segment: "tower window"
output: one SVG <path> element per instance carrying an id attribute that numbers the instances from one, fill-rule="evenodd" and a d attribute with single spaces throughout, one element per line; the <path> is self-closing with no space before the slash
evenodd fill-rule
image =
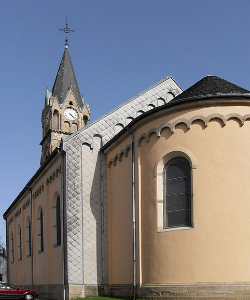
<path id="1" fill-rule="evenodd" d="M 73 105 L 73 102 L 71 101 L 69 101 L 69 105 Z"/>

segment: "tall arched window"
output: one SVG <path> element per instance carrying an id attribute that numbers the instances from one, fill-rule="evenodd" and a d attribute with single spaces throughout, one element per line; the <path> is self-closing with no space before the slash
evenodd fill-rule
<path id="1" fill-rule="evenodd" d="M 38 215 L 39 227 L 39 231 L 38 238 L 39 236 L 38 242 L 39 240 L 39 252 L 43 252 L 44 250 L 44 240 L 43 223 L 43 211 L 41 207 L 40 208 L 38 211 Z"/>
<path id="2" fill-rule="evenodd" d="M 19 224 L 18 229 L 18 234 L 17 232 L 18 236 L 18 260 L 22 260 L 22 236 L 21 227 Z"/>
<path id="3" fill-rule="evenodd" d="M 14 241 L 13 234 L 11 231 L 10 236 L 10 253 L 11 263 L 14 263 Z"/>
<path id="4" fill-rule="evenodd" d="M 31 256 L 31 226 L 30 219 L 28 216 L 26 223 L 26 229 L 27 245 L 27 255 L 28 257 Z"/>
<path id="5" fill-rule="evenodd" d="M 164 168 L 164 208 L 164 228 L 185 227 L 191 227 L 191 170 L 189 161 L 183 157 L 175 157 L 166 164 Z"/>
<path id="6" fill-rule="evenodd" d="M 61 245 L 61 215 L 60 202 L 60 198 L 58 195 L 56 202 L 56 234 L 57 242 L 57 246 Z"/>

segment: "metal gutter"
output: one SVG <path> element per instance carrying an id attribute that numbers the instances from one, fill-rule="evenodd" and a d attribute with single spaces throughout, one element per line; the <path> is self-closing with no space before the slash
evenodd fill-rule
<path id="1" fill-rule="evenodd" d="M 137 275 L 136 270 L 137 263 L 136 258 L 136 218 L 135 209 L 136 211 L 135 202 L 135 168 L 134 149 L 134 133 L 128 128 L 128 132 L 131 136 L 131 140 L 132 162 L 132 210 L 133 234 L 133 299 L 135 300 L 136 298 L 136 286 L 137 288 L 136 275 Z"/>
<path id="2" fill-rule="evenodd" d="M 66 153 L 62 150 L 59 151 L 59 152 L 61 156 L 61 170 L 62 168 L 61 177 L 61 203 L 62 203 L 61 207 L 62 211 L 62 234 L 62 250 L 63 278 L 63 300 L 66 300 L 66 286 L 68 282 L 67 281 L 67 228 L 66 201 L 66 188 L 65 190 L 66 183 L 65 185 L 66 179 Z"/>

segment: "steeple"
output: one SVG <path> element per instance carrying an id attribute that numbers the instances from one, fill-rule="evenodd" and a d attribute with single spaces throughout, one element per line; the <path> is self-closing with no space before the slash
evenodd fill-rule
<path id="1" fill-rule="evenodd" d="M 87 124 L 90 118 L 90 112 L 88 104 L 84 102 L 83 97 L 82 98 L 80 92 L 73 67 L 69 53 L 67 38 L 62 58 L 51 93 L 48 89 L 46 91 L 44 108 L 42 114 L 42 119 L 43 137 L 40 145 L 42 146 L 41 163 L 42 165 L 55 148 L 59 146 L 62 139 L 78 130 Z"/>
<path id="2" fill-rule="evenodd" d="M 56 98 L 60 106 L 61 107 L 62 107 L 65 101 L 67 95 L 70 89 L 73 91 L 79 110 L 82 111 L 84 104 L 83 99 L 82 99 L 78 85 L 73 67 L 70 56 L 68 48 L 68 44 L 66 42 L 64 51 L 60 65 L 57 74 L 52 90 L 52 96 Z"/>

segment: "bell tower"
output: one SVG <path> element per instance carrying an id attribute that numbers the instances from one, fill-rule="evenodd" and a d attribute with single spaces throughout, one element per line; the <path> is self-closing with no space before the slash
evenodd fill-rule
<path id="1" fill-rule="evenodd" d="M 42 146 L 42 150 L 40 163 L 43 164 L 54 149 L 60 145 L 61 139 L 66 137 L 86 125 L 90 119 L 90 112 L 89 105 L 84 102 L 84 98 L 80 93 L 73 67 L 69 53 L 68 46 L 68 41 L 66 37 L 66 42 L 64 52 L 51 93 L 47 87 L 45 98 L 45 102 L 41 120 L 42 124 L 42 140 L 40 144 Z"/>

